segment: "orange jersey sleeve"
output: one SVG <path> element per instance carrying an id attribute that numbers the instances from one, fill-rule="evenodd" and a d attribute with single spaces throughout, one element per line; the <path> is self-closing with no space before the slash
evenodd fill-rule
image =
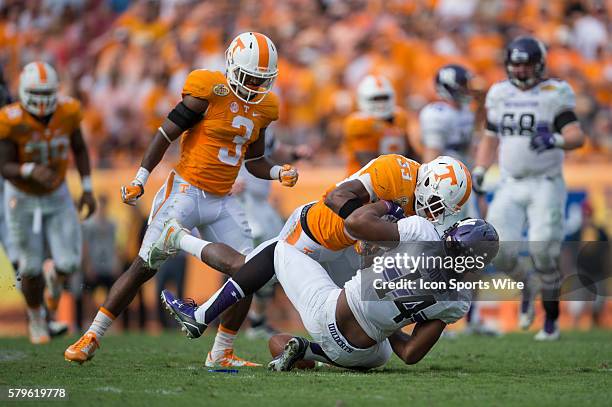
<path id="1" fill-rule="evenodd" d="M 420 164 L 403 156 L 395 154 L 383 155 L 372 161 L 359 172 L 357 178 L 360 179 L 370 194 L 372 201 L 380 199 L 393 201 L 402 207 L 406 216 L 410 216 L 415 214 L 414 205 L 414 192 L 416 187 L 417 175 Z"/>
<path id="2" fill-rule="evenodd" d="M 223 73 L 216 71 L 196 70 L 189 75 L 182 93 L 207 100 L 209 104 L 204 119 L 184 133 L 181 140 L 181 153 L 176 169 L 183 178 L 196 187 L 215 195 L 226 195 L 231 189 L 239 170 L 248 147 L 259 138 L 261 131 L 278 118 L 278 98 L 271 92 L 258 104 L 249 104 L 242 101 L 235 96 L 229 86 Z"/>
<path id="3" fill-rule="evenodd" d="M 27 193 L 38 194 L 46 194 L 51 192 L 61 185 L 65 178 L 69 160 L 70 140 L 73 133 L 79 129 L 82 118 L 82 110 L 79 102 L 72 98 L 66 97 L 60 97 L 56 110 L 50 120 L 46 125 L 28 113 L 17 103 L 9 105 L 0 110 L 0 138 L 8 139 L 17 145 L 18 153 L 18 162 L 21 164 L 29 162 L 45 165 L 57 173 L 56 180 L 50 188 L 44 188 L 30 180 L 20 179 L 10 181 L 17 187 Z"/>

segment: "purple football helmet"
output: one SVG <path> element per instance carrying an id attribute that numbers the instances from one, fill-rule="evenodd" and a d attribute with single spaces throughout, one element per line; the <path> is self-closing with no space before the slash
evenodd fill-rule
<path id="1" fill-rule="evenodd" d="M 442 238 L 446 253 L 451 256 L 483 256 L 488 264 L 497 254 L 499 250 L 499 237 L 494 227 L 489 223 L 482 219 L 470 218 L 465 218 L 452 226 L 445 231 Z"/>

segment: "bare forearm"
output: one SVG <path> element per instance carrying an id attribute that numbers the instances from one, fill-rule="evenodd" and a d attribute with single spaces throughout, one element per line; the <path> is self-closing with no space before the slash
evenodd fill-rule
<path id="1" fill-rule="evenodd" d="M 18 163 L 10 162 L 3 165 L 0 172 L 2 176 L 6 179 L 12 180 L 16 179 L 21 178 L 20 171 L 20 166 Z"/>
<path id="2" fill-rule="evenodd" d="M 387 214 L 388 208 L 385 202 L 379 200 L 379 202 L 363 206 L 355 210 L 345 221 L 345 227 L 349 234 L 358 240 L 375 241 L 392 241 L 394 242 L 399 241 L 399 232 L 396 224 L 381 219 L 381 217 Z"/>
<path id="3" fill-rule="evenodd" d="M 481 139 L 479 147 L 476 154 L 475 166 L 478 167 L 489 168 L 493 163 L 495 159 L 497 147 L 499 142 L 497 138 L 489 135 L 486 135 Z"/>
<path id="4" fill-rule="evenodd" d="M 161 161 L 170 144 L 164 137 L 159 130 L 155 134 L 144 155 L 140 166 L 151 172 Z"/>
<path id="5" fill-rule="evenodd" d="M 246 162 L 245 166 L 249 172 L 257 178 L 266 179 L 271 180 L 270 170 L 275 164 L 271 162 L 265 157 L 261 157 L 260 159 L 255 160 Z"/>
<path id="6" fill-rule="evenodd" d="M 562 130 L 563 144 L 562 148 L 565 150 L 571 150 L 582 147 L 583 143 L 584 145 L 585 136 L 581 129 L 579 122 L 575 122 L 566 125 Z"/>

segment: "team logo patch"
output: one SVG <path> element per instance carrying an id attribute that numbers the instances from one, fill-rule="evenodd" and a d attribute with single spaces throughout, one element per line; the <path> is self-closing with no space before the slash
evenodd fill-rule
<path id="1" fill-rule="evenodd" d="M 404 196 L 393 200 L 393 202 L 402 207 L 406 206 L 409 202 L 409 198 Z"/>
<path id="2" fill-rule="evenodd" d="M 232 102 L 230 105 L 230 111 L 233 113 L 237 113 L 239 109 L 237 102 Z"/>
<path id="3" fill-rule="evenodd" d="M 543 86 L 541 88 L 542 91 L 552 91 L 557 89 L 558 88 L 554 85 L 550 84 Z"/>
<path id="4" fill-rule="evenodd" d="M 223 84 L 216 84 L 213 88 L 213 93 L 218 96 L 226 96 L 228 95 L 230 91 L 229 91 L 228 87 Z"/>

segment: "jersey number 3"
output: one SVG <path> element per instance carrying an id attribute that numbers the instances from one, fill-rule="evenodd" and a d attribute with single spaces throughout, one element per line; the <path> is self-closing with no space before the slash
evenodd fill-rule
<path id="1" fill-rule="evenodd" d="M 246 129 L 244 136 L 236 135 L 233 140 L 235 150 L 234 154 L 230 154 L 230 149 L 225 147 L 220 148 L 218 155 L 219 160 L 224 163 L 235 167 L 240 161 L 242 154 L 242 146 L 249 141 L 252 135 L 254 124 L 252 120 L 243 116 L 235 116 L 232 122 L 232 127 L 239 129 L 244 128 Z"/>

